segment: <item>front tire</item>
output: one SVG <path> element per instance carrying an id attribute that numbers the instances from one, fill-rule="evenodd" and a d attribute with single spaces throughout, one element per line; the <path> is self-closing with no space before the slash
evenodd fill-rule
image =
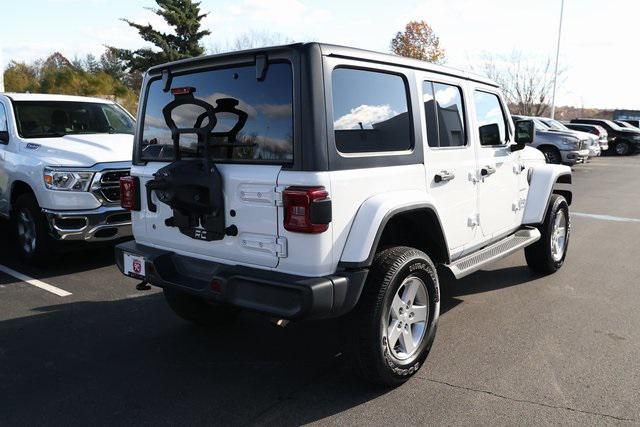
<path id="1" fill-rule="evenodd" d="M 568 205 L 566 199 L 560 195 L 554 194 L 551 196 L 544 223 L 538 227 L 542 237 L 535 243 L 525 248 L 525 256 L 528 266 L 534 271 L 545 274 L 550 274 L 555 272 L 560 269 L 564 262 L 568 248 L 570 235 L 570 221 Z"/>
<path id="2" fill-rule="evenodd" d="M 380 252 L 375 257 L 361 296 L 357 306 L 348 316 L 346 320 L 345 349 L 348 360 L 355 373 L 367 381 L 388 386 L 396 386 L 402 384 L 418 371 L 426 359 L 434 341 L 439 313 L 439 289 L 438 278 L 435 266 L 427 255 L 417 249 L 406 247 L 394 247 Z"/>
<path id="3" fill-rule="evenodd" d="M 49 229 L 46 218 L 34 196 L 30 194 L 23 194 L 17 198 L 12 208 L 11 217 L 11 227 L 16 249 L 18 254 L 21 259 L 28 262 L 39 263 L 52 256 L 53 242 L 49 234 Z"/>
<path id="4" fill-rule="evenodd" d="M 197 325 L 207 327 L 219 327 L 233 323 L 237 318 L 240 312 L 238 308 L 211 303 L 201 298 L 196 297 L 189 294 L 171 289 L 165 288 L 163 291 L 165 298 L 170 308 L 181 318 Z"/>
<path id="5" fill-rule="evenodd" d="M 556 148 L 548 147 L 543 147 L 539 149 L 541 150 L 545 158 L 546 163 L 549 164 L 561 164 L 562 162 L 562 157 L 560 153 Z"/>

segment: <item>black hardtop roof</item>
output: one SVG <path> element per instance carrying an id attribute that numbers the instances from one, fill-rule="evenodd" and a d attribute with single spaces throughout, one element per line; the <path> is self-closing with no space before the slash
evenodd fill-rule
<path id="1" fill-rule="evenodd" d="M 329 56 L 360 60 L 432 72 L 464 79 L 473 81 L 495 87 L 499 87 L 497 83 L 485 77 L 461 70 L 401 56 L 362 49 L 315 42 L 308 42 L 259 48 L 216 54 L 184 59 L 155 66 L 148 70 L 149 74 L 160 74 L 162 70 L 175 68 L 185 65 L 192 65 L 196 63 L 209 63 L 217 59 L 264 54 L 268 56 L 270 52 L 282 52 L 288 50 L 296 50 L 302 52 L 313 47 L 318 47 L 324 56 Z"/>

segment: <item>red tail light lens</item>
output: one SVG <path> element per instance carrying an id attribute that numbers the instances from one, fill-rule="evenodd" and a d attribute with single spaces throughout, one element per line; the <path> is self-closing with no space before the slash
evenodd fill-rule
<path id="1" fill-rule="evenodd" d="M 140 211 L 139 177 L 128 176 L 120 178 L 120 199 L 122 208 L 129 210 L 136 211 Z"/>
<path id="2" fill-rule="evenodd" d="M 289 187 L 283 191 L 284 219 L 284 228 L 289 231 L 295 232 L 317 234 L 326 231 L 331 221 L 331 201 L 328 193 L 324 187 Z"/>

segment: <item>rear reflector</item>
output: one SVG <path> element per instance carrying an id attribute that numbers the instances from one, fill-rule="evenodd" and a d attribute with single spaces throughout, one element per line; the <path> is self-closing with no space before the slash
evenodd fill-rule
<path id="1" fill-rule="evenodd" d="M 176 95 L 182 95 L 189 94 L 195 92 L 195 88 L 193 87 L 177 87 L 179 88 L 175 88 L 171 89 L 171 93 L 175 96 Z"/>
<path id="2" fill-rule="evenodd" d="M 120 177 L 120 199 L 122 208 L 133 211 L 139 211 L 140 208 L 139 179 L 140 178 L 132 176 Z"/>
<path id="3" fill-rule="evenodd" d="M 287 187 L 283 193 L 284 217 L 284 228 L 289 231 L 295 232 L 317 234 L 326 231 L 331 220 L 331 201 L 328 193 L 324 187 Z"/>

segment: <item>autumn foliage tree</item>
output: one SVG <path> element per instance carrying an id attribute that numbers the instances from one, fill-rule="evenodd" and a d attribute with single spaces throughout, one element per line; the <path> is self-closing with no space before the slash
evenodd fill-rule
<path id="1" fill-rule="evenodd" d="M 404 31 L 397 33 L 391 42 L 391 51 L 398 55 L 435 63 L 440 63 L 444 62 L 445 56 L 445 50 L 441 47 L 439 38 L 432 29 L 425 21 L 411 21 L 406 26 Z"/>

